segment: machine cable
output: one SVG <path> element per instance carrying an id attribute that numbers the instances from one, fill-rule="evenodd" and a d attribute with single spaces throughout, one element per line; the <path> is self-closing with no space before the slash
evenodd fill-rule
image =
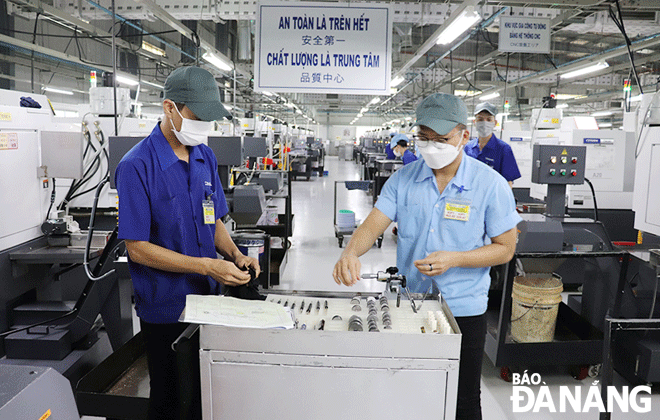
<path id="1" fill-rule="evenodd" d="M 608 7 L 609 16 L 622 34 L 625 40 L 629 58 L 632 68 L 632 70 L 640 92 L 640 94 L 643 94 L 643 89 L 635 66 L 633 53 L 630 48 L 631 42 L 625 30 L 622 13 L 620 7 L 619 0 L 615 0 L 618 16 L 611 7 L 612 6 Z"/>
<path id="2" fill-rule="evenodd" d="M 93 235 L 95 218 L 100 192 L 105 185 L 109 181 L 109 177 L 106 175 L 97 185 L 89 222 L 88 233 L 85 250 L 83 257 L 84 262 L 83 263 L 84 269 L 87 276 L 91 281 L 98 281 L 106 278 L 115 273 L 115 268 L 98 277 L 93 274 L 89 268 L 89 254 Z"/>
<path id="3" fill-rule="evenodd" d="M 591 181 L 585 177 L 585 181 L 589 186 L 591 190 L 594 203 L 594 219 L 595 221 L 599 221 L 598 210 L 596 197 L 595 192 L 595 190 Z"/>

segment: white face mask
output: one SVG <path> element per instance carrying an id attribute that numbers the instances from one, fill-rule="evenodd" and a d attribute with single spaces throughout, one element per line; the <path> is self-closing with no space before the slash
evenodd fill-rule
<path id="1" fill-rule="evenodd" d="M 182 119 L 181 130 L 177 131 L 172 121 L 172 130 L 180 143 L 187 146 L 196 146 L 206 142 L 208 138 L 208 133 L 211 131 L 213 122 L 211 121 L 199 121 L 186 118 L 182 116 L 178 109 L 174 105 L 174 108 Z"/>
<path id="2" fill-rule="evenodd" d="M 402 155 L 402 153 L 397 149 L 393 149 L 393 152 L 396 157 L 401 157 Z"/>
<path id="3" fill-rule="evenodd" d="M 430 144 L 425 147 L 419 147 L 419 151 L 427 165 L 432 169 L 441 169 L 449 165 L 457 158 L 463 147 L 463 145 L 456 147 L 450 144 L 438 144 L 439 147 Z M 463 133 L 461 131 L 461 139 Z"/>
<path id="4" fill-rule="evenodd" d="M 496 124 L 495 122 L 483 121 L 477 121 L 475 125 L 476 126 L 476 130 L 480 138 L 481 137 L 486 137 L 492 135 L 494 128 Z"/>

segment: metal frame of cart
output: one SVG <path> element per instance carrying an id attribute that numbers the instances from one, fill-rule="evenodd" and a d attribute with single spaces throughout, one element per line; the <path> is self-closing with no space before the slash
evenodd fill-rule
<path id="1" fill-rule="evenodd" d="M 351 236 L 357 228 L 357 225 L 350 228 L 340 228 L 337 224 L 337 185 L 342 182 L 348 190 L 353 190 L 357 189 L 367 191 L 371 190 L 373 195 L 374 181 L 350 181 L 346 180 L 344 181 L 335 181 L 334 192 L 334 206 L 333 204 L 334 212 L 333 221 L 334 225 L 335 235 L 338 241 L 339 248 L 342 248 L 344 238 L 347 236 Z M 381 248 L 384 235 L 382 233 L 376 241 L 378 248 Z M 375 203 L 375 197 L 374 199 L 374 205 Z"/>

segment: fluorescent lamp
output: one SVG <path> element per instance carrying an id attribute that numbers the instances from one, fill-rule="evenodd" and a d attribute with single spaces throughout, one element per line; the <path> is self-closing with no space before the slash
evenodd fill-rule
<path id="1" fill-rule="evenodd" d="M 597 112 L 591 113 L 592 118 L 593 117 L 601 117 L 613 115 L 613 112 L 611 111 L 599 111 L 601 112 Z"/>
<path id="2" fill-rule="evenodd" d="M 358 113 L 357 116 L 357 118 L 360 118 L 364 115 L 362 113 Z"/>
<path id="3" fill-rule="evenodd" d="M 202 58 L 219 69 L 223 71 L 231 71 L 233 68 L 232 64 L 227 62 L 226 60 L 212 53 L 207 51 L 202 56 Z"/>
<path id="4" fill-rule="evenodd" d="M 50 87 L 44 87 L 44 90 L 49 92 L 62 94 L 67 95 L 73 95 L 74 93 L 74 92 L 67 90 L 63 90 Z"/>
<path id="5" fill-rule="evenodd" d="M 143 49 L 156 55 L 163 57 L 165 57 L 166 53 L 164 52 L 166 51 L 161 48 L 157 47 L 143 40 L 142 45 L 142 49 Z"/>
<path id="6" fill-rule="evenodd" d="M 233 106 L 228 104 L 224 104 L 222 105 L 226 108 L 225 109 L 229 110 L 233 109 Z"/>
<path id="7" fill-rule="evenodd" d="M 145 80 L 141 80 L 140 83 L 143 83 L 159 89 L 164 89 L 164 86 L 157 83 L 151 82 Z"/>
<path id="8" fill-rule="evenodd" d="M 500 93 L 498 92 L 494 92 L 489 94 L 484 95 L 479 98 L 480 100 L 485 101 L 499 97 L 500 97 Z"/>
<path id="9" fill-rule="evenodd" d="M 393 88 L 401 84 L 405 79 L 401 76 L 398 76 L 391 80 L 390 86 Z"/>
<path id="10" fill-rule="evenodd" d="M 595 72 L 602 69 L 609 67 L 609 63 L 602 61 L 597 63 L 577 70 L 571 71 L 567 73 L 561 75 L 560 78 L 564 79 L 568 79 Z"/>
<path id="11" fill-rule="evenodd" d="M 408 121 L 412 120 L 412 117 L 406 117 L 405 120 Z"/>
<path id="12" fill-rule="evenodd" d="M 360 113 L 362 113 L 362 114 L 368 111 L 368 108 L 367 107 L 363 107 L 362 109 L 361 107 Z"/>
<path id="13" fill-rule="evenodd" d="M 482 93 L 482 91 L 466 90 L 455 90 L 454 93 L 455 96 L 464 97 L 470 97 L 478 95 Z"/>
<path id="14" fill-rule="evenodd" d="M 565 103 L 561 103 L 563 104 L 559 104 L 555 107 L 558 109 L 564 109 L 569 107 L 569 105 Z"/>
<path id="15" fill-rule="evenodd" d="M 271 97 L 269 96 L 273 96 L 273 93 L 272 93 L 268 91 L 262 91 L 261 93 L 265 95 Z"/>
<path id="16" fill-rule="evenodd" d="M 452 42 L 473 25 L 481 19 L 480 15 L 475 11 L 473 6 L 467 6 L 456 19 L 451 22 L 440 34 L 436 42 L 437 44 L 446 45 L 450 44 Z"/>
<path id="17" fill-rule="evenodd" d="M 131 86 L 135 86 L 139 84 L 139 80 L 133 79 L 129 77 L 118 74 L 115 74 L 115 79 L 117 82 L 127 84 Z"/>
<path id="18" fill-rule="evenodd" d="M 380 102 L 380 97 L 376 97 L 372 99 L 369 103 L 370 105 L 374 105 Z"/>
<path id="19" fill-rule="evenodd" d="M 612 123 L 600 123 L 602 124 L 598 124 L 600 128 L 605 128 L 612 127 Z"/>
<path id="20" fill-rule="evenodd" d="M 562 100 L 577 99 L 586 97 L 585 95 L 575 94 L 556 94 L 555 97 L 556 100 Z"/>

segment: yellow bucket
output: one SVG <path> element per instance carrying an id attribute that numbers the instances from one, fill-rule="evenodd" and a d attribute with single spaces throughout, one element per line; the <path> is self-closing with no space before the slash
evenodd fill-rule
<path id="1" fill-rule="evenodd" d="M 561 300 L 561 294 L 563 287 L 561 279 L 553 276 L 548 278 L 530 277 L 515 277 L 513 286 L 512 299 L 511 332 L 514 340 L 518 342 L 549 342 L 553 339 L 555 330 L 559 304 Z"/>

